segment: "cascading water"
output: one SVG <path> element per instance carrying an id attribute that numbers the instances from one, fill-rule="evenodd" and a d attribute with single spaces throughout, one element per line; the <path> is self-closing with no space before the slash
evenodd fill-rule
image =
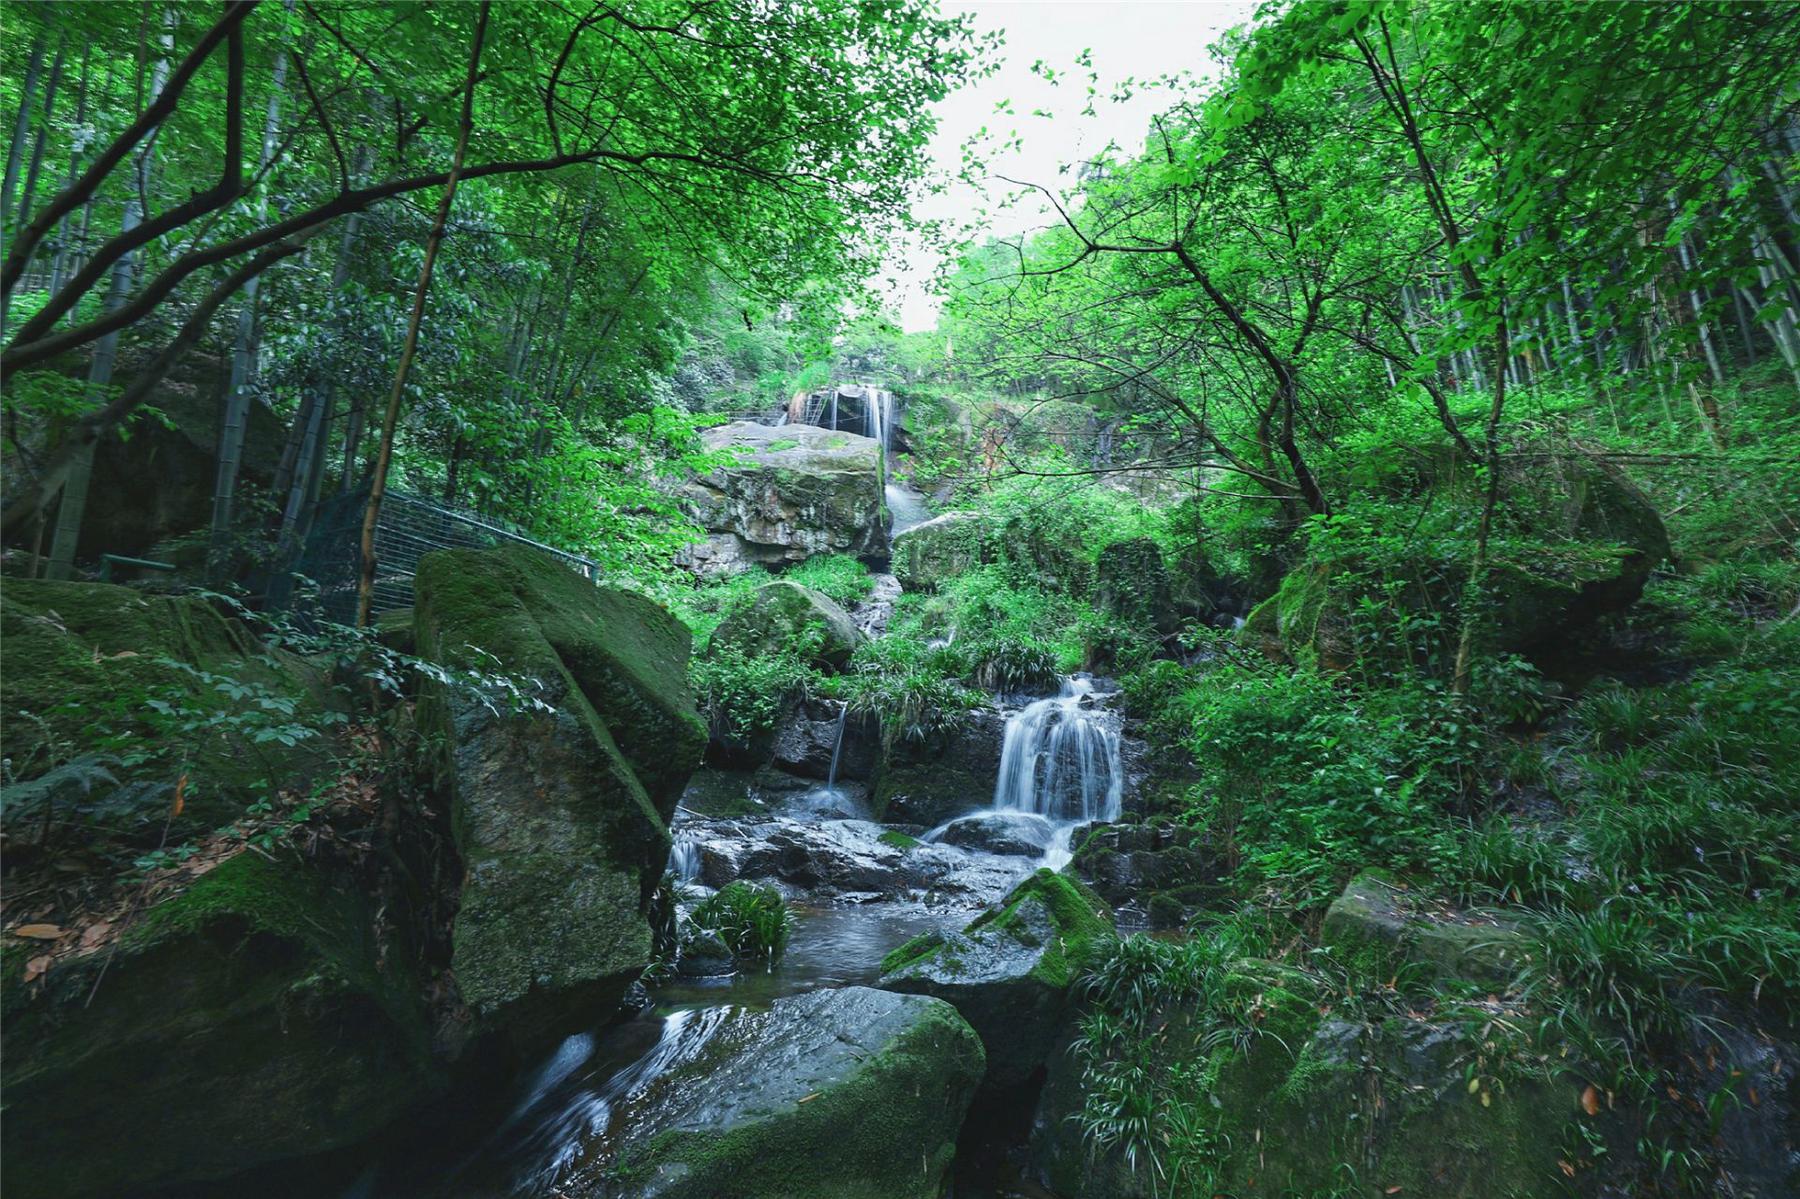
<path id="1" fill-rule="evenodd" d="M 843 703 L 840 708 L 834 742 L 834 746 L 827 779 L 827 791 L 836 794 L 836 780 L 841 757 L 848 711 L 848 703 Z"/>
<path id="2" fill-rule="evenodd" d="M 677 828 L 674 838 L 666 871 L 679 883 L 685 884 L 693 882 L 699 878 L 701 865 L 698 846 L 688 835 Z"/>
<path id="3" fill-rule="evenodd" d="M 1011 717 L 1005 727 L 1001 762 L 993 803 L 995 810 L 1034 813 L 1057 823 L 1118 819 L 1123 781 L 1120 765 L 1120 735 L 1109 714 L 1094 708 L 1091 679 L 1066 678 L 1057 696 L 1036 701 Z"/>

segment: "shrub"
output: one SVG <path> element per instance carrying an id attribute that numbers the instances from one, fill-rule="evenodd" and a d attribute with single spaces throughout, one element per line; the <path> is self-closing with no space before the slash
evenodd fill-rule
<path id="1" fill-rule="evenodd" d="M 696 906 L 688 919 L 697 927 L 715 932 L 739 960 L 761 962 L 772 967 L 784 953 L 793 924 L 793 916 L 779 892 L 773 887 L 738 881 L 729 884 Z"/>

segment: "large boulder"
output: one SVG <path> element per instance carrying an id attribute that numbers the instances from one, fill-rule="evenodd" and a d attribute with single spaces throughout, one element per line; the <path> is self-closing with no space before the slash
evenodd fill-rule
<path id="1" fill-rule="evenodd" d="M 1614 467 L 1582 454 L 1540 448 L 1519 450 L 1503 477 L 1503 504 L 1485 586 L 1487 605 L 1481 629 L 1488 649 L 1525 652 L 1637 601 L 1653 569 L 1669 556 L 1670 542 L 1658 512 Z M 1277 592 L 1249 613 L 1243 635 L 1271 653 L 1339 668 L 1354 660 L 1360 650 L 1354 620 L 1371 592 L 1360 577 L 1369 573 L 1388 580 L 1378 602 L 1432 614 L 1455 610 L 1471 568 L 1472 543 L 1459 534 L 1427 538 L 1398 560 L 1369 563 L 1356 553 L 1301 562 L 1285 575 Z M 1473 519 L 1483 492 L 1453 458 L 1419 452 L 1423 464 L 1407 477 L 1417 489 L 1432 489 L 1445 520 Z"/>
<path id="2" fill-rule="evenodd" d="M 988 1081 L 1003 1088 L 1025 1082 L 1045 1061 L 1071 1011 L 1073 985 L 1095 942 L 1113 932 L 1112 915 L 1105 902 L 1079 882 L 1042 868 L 1016 887 L 997 910 L 984 914 L 960 933 L 926 934 L 903 945 L 885 959 L 881 985 L 894 990 L 932 995 L 950 1002 L 977 1031 L 987 1051 Z"/>
<path id="3" fill-rule="evenodd" d="M 1440 903 L 1428 903 L 1384 873 L 1374 869 L 1355 876 L 1326 912 L 1320 939 L 1346 960 L 1362 957 L 1389 975 L 1402 964 L 1440 978 L 1463 978 L 1496 987 L 1506 987 L 1526 964 L 1529 944 L 1515 921 L 1489 911 L 1466 912 Z"/>
<path id="4" fill-rule="evenodd" d="M 159 543 L 206 528 L 210 522 L 217 471 L 216 456 L 220 406 L 229 382 L 229 364 L 217 357 L 195 354 L 182 359 L 146 400 L 161 415 L 131 423 L 127 436 L 107 435 L 96 445 L 94 465 L 96 484 L 89 492 L 77 554 L 87 562 L 106 552 L 138 557 L 162 555 L 173 547 Z M 287 431 L 285 421 L 258 399 L 248 405 L 238 487 L 246 494 L 270 486 L 276 473 Z M 117 381 L 126 382 L 148 362 L 125 361 L 114 374 Z M 196 542 L 191 556 L 196 559 L 205 548 Z"/>
<path id="5" fill-rule="evenodd" d="M 273 860 L 246 849 L 155 906 L 109 945 L 63 958 L 32 983 L 28 959 L 40 949 L 11 943 L 3 956 L 6 1190 L 20 1199 L 115 1195 L 224 1177 L 266 1162 L 334 1150 L 368 1137 L 444 1084 L 410 951 L 379 936 L 370 906 L 356 885 L 339 885 L 318 865 L 278 853 Z"/>
<path id="6" fill-rule="evenodd" d="M 1160 548 L 1153 539 L 1143 537 L 1110 543 L 1102 548 L 1095 562 L 1095 601 L 1104 610 L 1127 623 L 1151 626 L 1163 631 L 1173 631 L 1179 621 L 1172 601 L 1169 574 Z"/>
<path id="7" fill-rule="evenodd" d="M 416 577 L 415 629 L 421 655 L 448 667 L 476 673 L 475 683 L 435 685 L 420 715 L 445 748 L 442 766 L 452 795 L 454 833 L 466 870 L 453 935 L 452 965 L 462 997 L 478 1015 L 524 1029 L 576 1007 L 615 1000 L 650 962 L 653 929 L 648 907 L 671 846 L 666 824 L 707 740 L 688 685 L 689 634 L 675 618 L 640 594 L 595 586 L 548 556 L 518 545 L 489 550 L 444 550 L 421 558 Z"/>
<path id="8" fill-rule="evenodd" d="M 820 592 L 789 581 L 777 580 L 756 589 L 728 609 L 708 642 L 708 652 L 727 648 L 753 657 L 797 652 L 814 663 L 832 669 L 842 669 L 865 639 L 843 607 Z"/>
<path id="9" fill-rule="evenodd" d="M 631 1101 L 631 1117 L 607 1162 L 587 1175 L 600 1180 L 583 1193 L 594 1199 L 778 1199 L 935 1199 L 943 1191 L 959 1128 L 983 1072 L 982 1043 L 952 1007 L 935 999 L 849 986 L 779 999 L 767 1010 L 733 1009 L 705 1046 Z"/>
<path id="10" fill-rule="evenodd" d="M 1135 901 L 1150 905 L 1157 895 L 1167 893 L 1185 907 L 1225 873 L 1220 863 L 1207 851 L 1203 831 L 1166 822 L 1101 824 L 1079 832 L 1070 869 L 1109 902 L 1118 905 Z"/>
<path id="11" fill-rule="evenodd" d="M 879 727 L 871 716 L 847 716 L 842 705 L 818 701 L 798 701 L 777 723 L 773 737 L 772 764 L 775 769 L 798 777 L 819 780 L 831 779 L 834 766 L 837 780 L 867 780 L 873 772 L 879 747 Z"/>
<path id="12" fill-rule="evenodd" d="M 890 568 L 908 591 L 934 591 L 946 580 L 955 578 L 992 559 L 997 551 L 996 533 L 988 516 L 974 512 L 948 512 L 908 528 L 893 539 Z"/>
<path id="13" fill-rule="evenodd" d="M 1189 1142 L 1214 1146 L 1205 1159 L 1211 1189 L 1247 1199 L 1278 1199 L 1303 1194 L 1450 1196 L 1459 1199 L 1505 1199 L 1585 1193 L 1568 1172 L 1591 1168 L 1584 1153 L 1567 1147 L 1599 1143 L 1621 1154 L 1617 1122 L 1601 1105 L 1596 1119 L 1582 1111 L 1589 1078 L 1577 1065 L 1530 1042 L 1542 1015 L 1515 1004 L 1499 1019 L 1473 1021 L 1425 1010 L 1364 1020 L 1332 1014 L 1284 985 L 1283 965 L 1245 960 L 1232 969 L 1226 987 L 1255 988 L 1254 1021 L 1222 1039 L 1202 1008 L 1210 996 L 1162 1010 L 1141 1042 L 1145 1069 L 1168 1084 L 1178 1071 L 1197 1081 L 1186 1094 L 1190 1116 L 1204 1123 Z M 1081 1052 L 1070 1045 L 1053 1054 L 1033 1128 L 1031 1153 L 1036 1175 L 1058 1193 L 1101 1199 L 1149 1199 L 1160 1192 L 1152 1166 L 1140 1156 L 1135 1165 L 1118 1145 L 1096 1148 L 1068 1131 L 1086 1101 Z"/>
<path id="14" fill-rule="evenodd" d="M 688 482 L 682 489 L 682 501 L 709 538 L 683 555 L 689 567 L 705 573 L 733 573 L 753 564 L 775 565 L 799 561 L 816 554 L 842 553 L 878 557 L 887 553 L 887 531 L 882 499 L 882 460 L 879 442 L 853 434 L 797 424 L 771 426 L 739 421 L 705 431 L 701 436 L 708 451 L 736 451 L 739 460 Z"/>
<path id="15" fill-rule="evenodd" d="M 886 747 L 876 767 L 871 803 L 878 818 L 893 823 L 911 823 L 931 827 L 992 804 L 1003 748 L 1006 718 L 998 708 L 987 707 L 966 714 L 955 729 L 933 733 L 919 740 L 899 738 Z"/>
<path id="16" fill-rule="evenodd" d="M 330 760 L 326 689 L 317 672 L 293 655 L 267 648 L 236 620 L 228 619 L 200 598 L 155 596 L 117 585 L 9 579 L 0 584 L 0 634 L 6 661 L 0 675 L 0 710 L 5 711 L 7 768 L 15 779 L 66 779 L 68 784 L 42 788 L 64 821 L 82 822 L 105 834 L 179 839 L 231 822 L 253 801 L 271 798 L 275 787 L 299 790 Z M 173 788 L 187 775 L 182 816 L 165 832 Z M 128 749 L 172 750 L 181 750 L 140 760 Z M 27 814 L 15 796 L 8 818 L 17 821 Z M 118 753 L 100 747 L 116 741 Z"/>

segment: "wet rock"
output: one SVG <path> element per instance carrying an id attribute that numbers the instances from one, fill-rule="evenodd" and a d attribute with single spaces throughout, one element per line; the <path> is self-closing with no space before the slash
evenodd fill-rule
<path id="1" fill-rule="evenodd" d="M 803 650 L 817 666 L 842 670 L 864 638 L 844 609 L 823 594 L 792 582 L 778 580 L 760 587 L 728 609 L 708 643 L 708 653 L 727 648 L 753 657 Z"/>
<path id="2" fill-rule="evenodd" d="M 896 1199 L 936 1199 L 944 1186 L 959 1127 L 983 1071 L 982 1043 L 952 1007 L 935 999 L 848 986 L 780 999 L 765 1012 L 739 1011 L 715 1033 L 702 1054 L 671 1071 L 630 1105 L 619 1142 L 585 1174 L 593 1182 L 575 1193 L 598 1199 L 787 1199 L 803 1195 L 880 1196 Z"/>
<path id="3" fill-rule="evenodd" d="M 1016 882 L 1025 865 L 1018 859 L 923 843 L 866 820 L 775 817 L 764 820 L 690 822 L 682 826 L 682 838 L 692 843 L 699 862 L 699 883 L 716 889 L 736 880 L 774 883 L 790 898 L 816 901 L 877 896 L 919 895 L 932 900 L 985 902 L 1003 893 Z"/>
<path id="4" fill-rule="evenodd" d="M 684 977 L 716 977 L 734 974 L 737 969 L 736 957 L 717 931 L 689 926 L 684 931 L 676 966 L 677 973 Z"/>
<path id="5" fill-rule="evenodd" d="M 1095 941 L 1113 931 L 1111 912 L 1103 901 L 1078 882 L 1048 870 L 1039 870 L 1010 893 L 1001 907 L 975 920 L 962 933 L 926 934 L 896 949 L 885 961 L 881 985 L 894 990 L 933 995 L 951 1002 L 978 1032 L 987 1050 L 989 1083 L 1003 1087 L 1021 1084 L 1044 1062 L 1070 1011 L 1072 986 Z"/>
<path id="6" fill-rule="evenodd" d="M 1055 829 L 1045 817 L 1017 812 L 989 812 L 963 817 L 949 823 L 936 839 L 944 844 L 1005 855 L 1041 856 L 1055 837 Z"/>
<path id="7" fill-rule="evenodd" d="M 681 497 L 698 524 L 709 533 L 708 543 L 685 553 L 684 562 L 701 573 L 734 573 L 754 564 L 772 565 L 800 561 L 815 554 L 841 553 L 879 557 L 887 552 L 887 533 L 882 504 L 880 446 L 870 438 L 803 425 L 772 426 L 739 421 L 702 432 L 707 450 L 737 449 L 741 460 L 686 484 Z"/>
<path id="8" fill-rule="evenodd" d="M 485 551 L 441 551 L 421 558 L 417 571 L 415 615 L 420 651 L 435 662 L 518 679 L 529 706 L 452 685 L 436 685 L 421 704 L 421 719 L 446 748 L 443 769 L 451 788 L 456 839 L 466 870 L 453 932 L 452 965 L 462 997 L 478 1016 L 531 1034 L 576 1007 L 613 1002 L 650 961 L 652 934 L 649 904 L 669 853 L 668 820 L 706 741 L 687 680 L 688 633 L 671 615 L 639 594 L 595 586 L 552 558 L 519 546 Z"/>
<path id="9" fill-rule="evenodd" d="M 1071 841 L 1076 848 L 1070 869 L 1114 905 L 1154 893 L 1194 887 L 1218 881 L 1220 867 L 1205 853 L 1202 831 L 1170 824 L 1096 824 L 1078 830 Z"/>
<path id="10" fill-rule="evenodd" d="M 866 780 L 872 775 L 879 747 L 879 729 L 873 720 L 866 718 L 842 719 L 839 705 L 815 702 L 797 703 L 777 725 L 773 737 L 772 763 L 776 769 L 809 779 L 828 780 L 835 758 L 838 779 Z"/>
<path id="11" fill-rule="evenodd" d="M 991 806 L 1002 753 L 1006 717 L 998 708 L 987 708 L 968 713 L 957 730 L 916 741 L 902 739 L 895 742 L 877 765 L 872 802 L 876 813 L 884 820 L 936 827 L 957 816 Z"/>

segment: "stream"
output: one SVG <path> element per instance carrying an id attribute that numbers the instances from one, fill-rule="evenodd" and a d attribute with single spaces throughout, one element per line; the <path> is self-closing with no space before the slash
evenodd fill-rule
<path id="1" fill-rule="evenodd" d="M 990 794 L 969 796 L 968 811 L 933 829 L 872 821 L 859 785 L 838 782 L 845 721 L 841 714 L 826 782 L 777 794 L 746 794 L 752 814 L 717 818 L 680 806 L 667 871 L 679 883 L 684 913 L 707 894 L 739 878 L 776 886 L 795 916 L 787 949 L 776 966 L 711 975 L 683 967 L 649 991 L 650 1003 L 634 1016 L 570 1036 L 518 1084 L 492 1131 L 422 1170 L 416 1158 L 369 1169 L 341 1199 L 475 1199 L 586 1194 L 609 1162 L 619 1134 L 652 1109 L 676 1068 L 695 1060 L 731 1023 L 784 997 L 821 989 L 878 983 L 882 957 L 912 937 L 931 931 L 960 929 L 1037 868 L 1066 866 L 1076 831 L 1090 822 L 1118 819 L 1123 790 L 1119 719 L 1089 677 L 1065 678 L 1058 692 L 1006 710 L 998 774 Z M 892 575 L 878 575 L 875 593 L 852 614 L 870 636 L 881 636 L 899 588 Z M 890 482 L 885 490 L 896 533 L 931 517 L 919 493 Z M 997 1195 L 991 1181 L 963 1175 L 991 1171 L 992 1161 L 965 1169 L 959 1153 L 956 1196 Z M 890 416 L 882 404 L 876 408 L 884 435 Z"/>

